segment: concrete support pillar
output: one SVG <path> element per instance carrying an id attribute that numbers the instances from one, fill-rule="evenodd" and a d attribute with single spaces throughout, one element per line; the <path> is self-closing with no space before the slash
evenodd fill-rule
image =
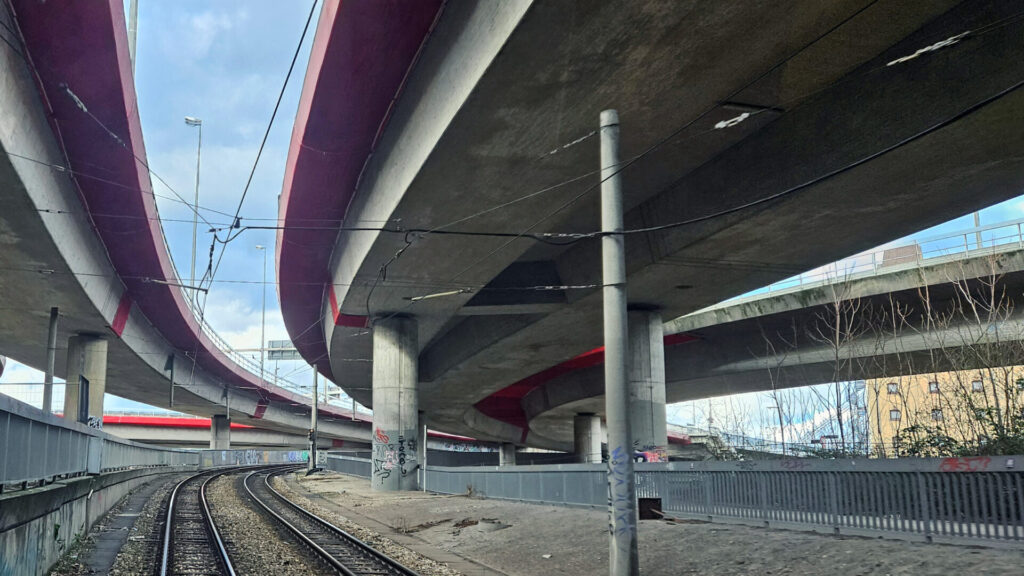
<path id="1" fill-rule="evenodd" d="M 577 457 L 577 461 L 581 463 L 600 463 L 602 459 L 602 445 L 601 422 L 600 417 L 592 413 L 581 413 L 574 416 L 574 452 Z"/>
<path id="2" fill-rule="evenodd" d="M 108 342 L 99 336 L 80 334 L 68 338 L 68 346 L 64 414 L 67 420 L 78 420 L 82 400 L 80 387 L 81 377 L 88 381 L 88 417 L 95 427 L 102 427 L 103 404 L 106 380 Z"/>
<path id="3" fill-rule="evenodd" d="M 517 448 L 514 443 L 502 443 L 499 450 L 499 466 L 516 466 L 516 454 Z"/>
<path id="4" fill-rule="evenodd" d="M 229 415 L 225 414 L 214 414 L 211 419 L 211 432 L 210 449 L 221 450 L 225 450 L 230 449 L 230 422 Z"/>
<path id="5" fill-rule="evenodd" d="M 665 458 L 667 447 L 664 337 L 662 316 L 657 311 L 631 310 L 628 314 L 628 341 L 627 374 L 629 394 L 630 412 L 634 449 L 658 454 L 660 458 Z"/>
<path id="6" fill-rule="evenodd" d="M 379 491 L 418 490 L 418 453 L 416 441 L 419 435 L 418 400 L 418 331 L 416 319 L 409 317 L 393 316 L 378 320 L 373 326 L 373 350 L 372 395 L 373 399 L 372 466 L 371 489 Z"/>

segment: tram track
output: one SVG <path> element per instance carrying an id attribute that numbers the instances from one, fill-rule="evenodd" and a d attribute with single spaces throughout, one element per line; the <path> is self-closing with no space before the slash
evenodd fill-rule
<path id="1" fill-rule="evenodd" d="M 244 476 L 243 487 L 254 503 L 322 561 L 343 576 L 418 576 L 417 573 L 371 547 L 354 536 L 306 510 L 289 499 L 271 486 L 270 479 L 291 469 L 255 470 Z"/>
<path id="2" fill-rule="evenodd" d="M 235 469 L 207 471 L 188 477 L 177 484 L 171 492 L 165 511 L 165 517 L 159 568 L 159 576 L 203 574 L 219 574 L 235 576 L 235 571 L 220 534 L 212 518 L 206 495 L 206 488 L 211 481 L 223 475 L 239 471 Z"/>

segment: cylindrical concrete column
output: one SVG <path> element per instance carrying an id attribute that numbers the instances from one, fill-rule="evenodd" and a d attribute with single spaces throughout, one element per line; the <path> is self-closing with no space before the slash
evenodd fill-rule
<path id="1" fill-rule="evenodd" d="M 645 310 L 629 310 L 628 315 L 628 331 L 629 347 L 627 359 L 627 372 L 629 392 L 630 418 L 635 450 L 645 452 L 660 460 L 666 458 L 667 440 L 664 339 L 663 321 L 659 312 Z"/>
<path id="2" fill-rule="evenodd" d="M 371 489 L 381 491 L 418 490 L 418 458 L 416 441 L 418 437 L 418 336 L 416 319 L 410 317 L 392 316 L 377 321 L 373 328 L 373 350 L 372 395 L 373 399 L 372 466 Z"/>
<path id="3" fill-rule="evenodd" d="M 499 450 L 499 466 L 516 466 L 516 454 L 517 448 L 514 443 L 502 443 Z"/>
<path id="4" fill-rule="evenodd" d="M 210 449 L 221 450 L 225 450 L 230 449 L 230 420 L 228 414 L 214 414 L 211 419 L 211 432 Z"/>
<path id="5" fill-rule="evenodd" d="M 99 336 L 80 334 L 68 338 L 68 346 L 64 413 L 64 417 L 69 420 L 78 420 L 81 402 L 80 393 L 80 377 L 84 377 L 88 382 L 88 417 L 94 426 L 102 428 L 103 404 L 106 380 L 108 342 Z"/>
<path id="6" fill-rule="evenodd" d="M 600 417 L 592 413 L 582 413 L 576 415 L 573 420 L 574 430 L 574 452 L 579 463 L 600 463 L 602 459 L 602 445 L 601 422 Z"/>

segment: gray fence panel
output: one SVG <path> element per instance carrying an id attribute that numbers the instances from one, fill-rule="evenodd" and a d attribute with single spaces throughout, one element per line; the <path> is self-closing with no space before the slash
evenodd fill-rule
<path id="1" fill-rule="evenodd" d="M 346 474 L 367 478 L 371 477 L 372 465 L 370 459 L 358 458 L 349 456 L 328 454 L 325 467 L 330 470 Z"/>
<path id="2" fill-rule="evenodd" d="M 785 460 L 750 462 L 640 463 L 636 465 L 637 495 L 641 498 L 660 498 L 663 512 L 672 515 L 767 525 L 796 525 L 827 532 L 900 535 L 927 540 L 939 537 L 947 540 L 1024 542 L 1024 473 L 1017 466 L 1024 463 L 1022 456 L 885 460 Z M 426 488 L 432 492 L 451 494 L 474 493 L 492 498 L 571 506 L 605 508 L 607 495 L 606 466 L 585 464 L 504 467 L 427 467 Z M 328 460 L 330 469 L 369 478 L 371 463 L 366 459 L 331 455 Z"/>

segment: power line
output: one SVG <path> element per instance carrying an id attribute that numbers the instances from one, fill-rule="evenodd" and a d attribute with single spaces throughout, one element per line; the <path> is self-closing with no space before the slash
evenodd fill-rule
<path id="1" fill-rule="evenodd" d="M 237 227 L 241 210 L 250 187 L 257 167 L 277 114 L 295 65 L 300 53 L 317 5 L 319 0 L 314 0 L 311 7 L 298 43 L 295 50 L 283 83 L 278 95 L 273 111 L 268 123 L 249 176 L 238 203 L 233 219 L 233 225 Z M 228 245 L 236 236 L 225 239 L 215 266 L 211 261 L 207 271 L 211 280 L 215 277 Z M 215 235 L 211 250 L 211 256 L 218 239 Z"/>

